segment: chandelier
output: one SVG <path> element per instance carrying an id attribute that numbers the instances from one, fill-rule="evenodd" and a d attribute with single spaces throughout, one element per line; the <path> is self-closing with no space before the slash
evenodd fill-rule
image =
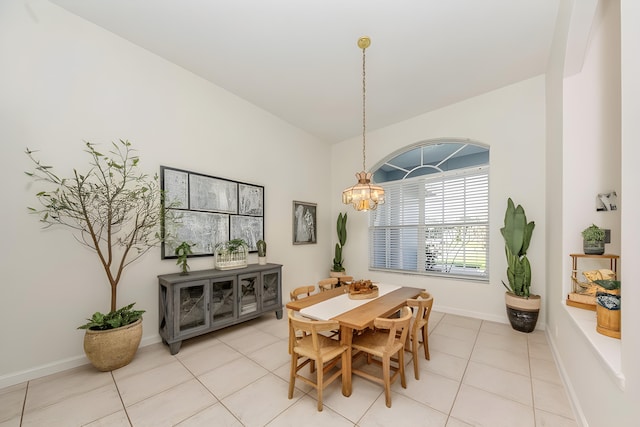
<path id="1" fill-rule="evenodd" d="M 384 204 L 384 188 L 371 183 L 371 173 L 366 171 L 366 93 L 365 50 L 369 47 L 371 42 L 369 37 L 363 36 L 358 39 L 358 47 L 362 49 L 362 140 L 363 170 L 355 174 L 358 181 L 356 185 L 346 188 L 342 194 L 342 200 L 344 204 L 350 204 L 358 211 L 362 211 L 375 210 L 379 204 Z"/>

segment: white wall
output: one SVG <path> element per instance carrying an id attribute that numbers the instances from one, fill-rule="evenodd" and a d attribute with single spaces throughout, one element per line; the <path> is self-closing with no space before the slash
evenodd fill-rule
<path id="1" fill-rule="evenodd" d="M 640 109 L 640 56 L 640 25 L 640 2 L 633 0 L 620 0 L 621 38 L 621 85 L 622 89 L 621 136 L 622 143 L 621 156 L 622 183 L 621 190 L 624 200 L 621 222 L 622 243 L 620 252 L 627 267 L 623 269 L 621 276 L 623 285 L 628 284 L 622 291 L 625 306 L 622 312 L 623 340 L 621 347 L 622 353 L 622 366 L 626 379 L 625 393 L 620 404 L 625 406 L 626 420 L 640 420 L 640 367 L 638 363 L 640 358 L 640 287 L 636 284 L 638 275 L 635 268 L 635 262 L 640 259 L 640 248 L 638 244 L 640 229 L 638 218 L 640 218 L 640 200 L 638 160 L 640 156 L 640 121 L 637 116 Z M 612 394 L 611 399 L 619 398 L 617 394 Z"/>
<path id="2" fill-rule="evenodd" d="M 504 300 L 505 289 L 500 281 L 506 280 L 506 264 L 502 237 L 499 230 L 502 225 L 508 197 L 524 206 L 528 219 L 537 222 L 528 256 L 532 264 L 532 292 L 544 297 L 545 291 L 545 104 L 545 78 L 540 76 L 485 94 L 464 101 L 367 134 L 367 169 L 371 168 L 380 160 L 396 150 L 424 140 L 452 137 L 470 139 L 490 146 L 490 283 L 472 282 L 415 275 L 368 271 L 368 255 L 367 240 L 368 214 L 356 212 L 350 207 L 342 205 L 339 199 L 342 189 L 355 183 L 354 173 L 362 168 L 362 137 L 348 140 L 334 146 L 332 153 L 333 170 L 332 181 L 332 196 L 334 200 L 334 218 L 340 210 L 349 212 L 348 227 L 349 237 L 344 250 L 346 272 L 358 278 L 367 278 L 392 283 L 427 288 L 434 296 L 434 305 L 437 310 L 507 323 Z M 544 309 L 539 318 L 538 328 L 544 328 Z"/>
<path id="3" fill-rule="evenodd" d="M 636 241 L 638 209 L 636 184 L 638 180 L 637 163 L 637 140 L 638 136 L 637 111 L 638 42 L 640 35 L 635 24 L 640 17 L 639 3 L 632 1 L 605 0 L 599 2 L 590 41 L 581 72 L 562 80 L 561 75 L 565 65 L 563 55 L 552 55 L 548 75 L 554 82 L 548 90 L 550 126 L 561 125 L 560 135 L 554 133 L 547 143 L 563 158 L 561 164 L 548 158 L 548 179 L 562 179 L 562 191 L 554 190 L 550 181 L 548 199 L 562 203 L 560 224 L 557 216 L 547 222 L 560 239 L 548 240 L 548 251 L 552 270 L 548 274 L 556 284 L 548 283 L 548 335 L 578 412 L 579 422 L 586 426 L 635 426 L 640 415 L 637 403 L 640 398 L 640 377 L 637 366 L 640 350 L 637 330 L 638 292 L 636 286 L 624 286 L 625 278 L 632 277 L 633 260 L 639 258 Z M 621 254 L 619 270 L 623 285 L 624 307 L 622 312 L 623 336 L 617 356 L 621 361 L 624 384 L 620 384 L 601 358 L 602 347 L 598 352 L 569 314 L 563 302 L 570 287 L 570 252 L 582 252 L 580 231 L 592 222 L 612 229 L 612 243 L 606 247 L 607 252 Z M 616 189 L 619 195 L 619 211 L 603 213 L 595 212 L 595 193 Z M 576 6 L 573 1 L 562 2 L 564 11 Z M 620 34 L 627 43 L 622 44 L 622 68 L 620 54 Z M 556 149 L 563 146 L 562 154 Z"/>
<path id="4" fill-rule="evenodd" d="M 593 223 L 611 230 L 611 243 L 606 245 L 606 253 L 620 254 L 620 211 L 597 212 L 595 208 L 596 194 L 615 190 L 620 193 L 621 178 L 620 169 L 621 156 L 620 135 L 620 52 L 619 0 L 601 2 L 592 31 L 592 37 L 581 72 L 564 79 L 564 113 L 563 117 L 564 133 L 563 148 L 564 180 L 563 187 L 568 190 L 564 195 L 565 232 L 567 249 L 573 253 L 582 251 L 582 238 L 580 232 Z M 566 261 L 565 276 L 570 278 L 570 263 Z"/>
<path id="5" fill-rule="evenodd" d="M 95 256 L 76 243 L 67 229 L 41 230 L 36 216 L 27 215 L 27 207 L 36 204 L 35 189 L 23 172 L 30 168 L 24 148 L 37 149 L 43 162 L 55 165 L 61 175 L 68 175 L 73 167 L 84 168 L 83 140 L 106 144 L 120 138 L 129 139 L 140 152 L 142 169 L 151 174 L 159 172 L 160 164 L 265 186 L 265 234 L 270 262 L 283 263 L 283 293 L 303 283 L 314 283 L 327 275 L 331 259 L 330 236 L 334 229 L 330 209 L 329 182 L 323 179 L 331 159 L 328 145 L 198 77 L 45 1 L 0 2 L 0 139 L 2 143 L 0 175 L 4 188 L 0 234 L 3 238 L 0 260 L 3 282 L 0 304 L 0 333 L 3 349 L 0 353 L 0 387 L 86 362 L 82 348 L 83 332 L 75 329 L 92 312 L 109 310 L 109 286 Z M 121 282 L 118 297 L 119 306 L 135 301 L 138 309 L 146 309 L 143 345 L 158 341 L 157 275 L 179 271 L 174 260 L 161 260 L 158 248 L 128 268 Z M 292 246 L 292 200 L 318 203 L 318 245 Z M 213 267 L 212 257 L 190 260 L 192 270 Z"/>

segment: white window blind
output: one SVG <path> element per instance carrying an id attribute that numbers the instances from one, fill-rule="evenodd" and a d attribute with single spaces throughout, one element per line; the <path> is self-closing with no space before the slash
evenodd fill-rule
<path id="1" fill-rule="evenodd" d="M 384 183 L 386 203 L 370 214 L 370 268 L 416 272 L 421 273 L 483 279 L 488 279 L 488 255 L 489 251 L 488 230 L 489 223 L 488 166 L 479 168 L 459 169 L 451 173 L 441 173 Z"/>

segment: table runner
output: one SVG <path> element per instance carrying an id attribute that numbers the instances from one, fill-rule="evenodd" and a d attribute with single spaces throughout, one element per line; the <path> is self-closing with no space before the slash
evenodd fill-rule
<path id="1" fill-rule="evenodd" d="M 340 295 L 318 303 L 300 310 L 300 315 L 317 320 L 328 320 L 376 299 L 395 290 L 400 288 L 400 286 L 377 283 L 375 283 L 379 291 L 378 297 L 369 299 L 350 299 L 347 293 Z"/>

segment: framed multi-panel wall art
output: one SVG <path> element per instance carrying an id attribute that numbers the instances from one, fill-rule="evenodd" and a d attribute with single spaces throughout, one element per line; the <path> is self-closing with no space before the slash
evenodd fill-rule
<path id="1" fill-rule="evenodd" d="M 215 245 L 232 239 L 242 238 L 247 244 L 251 253 L 257 251 L 256 241 L 264 239 L 264 186 L 226 179 L 169 167 L 160 166 L 160 180 L 166 204 L 174 211 L 177 220 L 171 223 L 162 225 L 164 235 L 170 237 L 162 244 L 161 253 L 162 258 L 176 258 L 175 249 L 182 241 L 196 245 L 192 247 L 193 256 L 213 256 Z"/>

